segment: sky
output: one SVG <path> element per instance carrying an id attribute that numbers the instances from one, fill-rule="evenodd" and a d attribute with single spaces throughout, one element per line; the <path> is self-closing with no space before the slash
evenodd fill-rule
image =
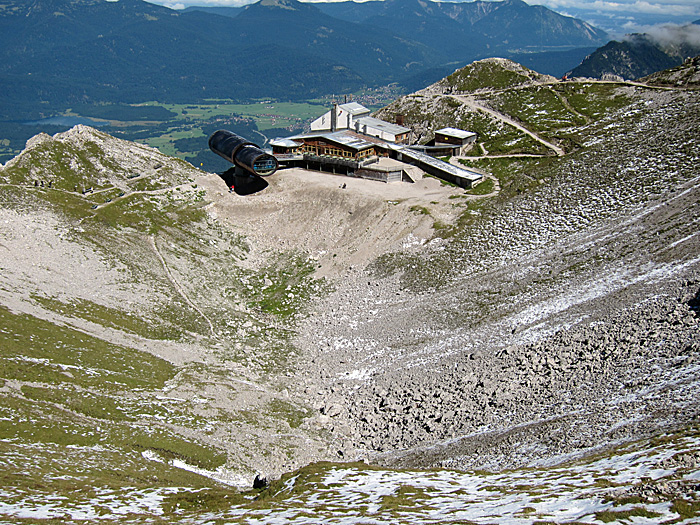
<path id="1" fill-rule="evenodd" d="M 652 26 L 671 23 L 678 24 L 688 23 L 700 19 L 700 0 L 532 0 L 524 0 L 531 5 L 543 5 L 559 13 L 582 19 L 615 35 L 622 35 L 626 33 L 641 32 Z M 242 6 L 257 0 L 147 0 L 155 3 L 177 9 L 192 5 L 205 6 Z M 320 0 L 324 1 L 337 1 L 335 0 Z"/>
<path id="2" fill-rule="evenodd" d="M 532 4 L 537 3 L 559 11 L 571 8 L 592 11 L 597 11 L 614 15 L 622 13 L 628 14 L 637 13 L 662 16 L 668 15 L 681 16 L 700 17 L 700 0 L 621 0 L 616 1 L 594 0 L 540 0 L 528 2 Z"/>
<path id="3" fill-rule="evenodd" d="M 597 0 L 531 0 L 527 3 L 543 5 L 559 13 L 580 18 L 612 33 L 620 34 L 647 31 L 650 27 L 665 24 L 682 24 L 692 22 L 700 19 L 700 0 L 619 0 L 615 1 Z"/>

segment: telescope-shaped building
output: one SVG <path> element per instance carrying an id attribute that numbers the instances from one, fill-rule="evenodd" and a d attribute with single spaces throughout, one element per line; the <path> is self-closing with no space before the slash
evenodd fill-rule
<path id="1" fill-rule="evenodd" d="M 264 176 L 272 175 L 278 168 L 278 163 L 275 157 L 265 152 L 257 145 L 241 137 L 230 131 L 224 130 L 220 130 L 213 133 L 209 139 L 209 146 L 212 151 L 236 166 L 236 171 L 243 170 L 253 175 Z"/>

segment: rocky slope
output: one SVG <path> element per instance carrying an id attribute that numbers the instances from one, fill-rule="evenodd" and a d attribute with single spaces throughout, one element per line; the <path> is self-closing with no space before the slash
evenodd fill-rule
<path id="1" fill-rule="evenodd" d="M 453 239 L 433 241 L 410 253 L 387 259 L 348 279 L 309 319 L 300 339 L 328 387 L 322 392 L 334 400 L 325 407 L 350 421 L 345 438 L 378 461 L 393 465 L 499 468 L 516 466 L 560 454 L 589 449 L 697 419 L 698 356 L 699 326 L 697 317 L 698 269 L 698 233 L 694 215 L 698 205 L 697 138 L 693 130 L 699 119 L 696 93 L 637 90 L 628 93 L 634 103 L 578 130 L 585 138 L 580 150 L 555 163 L 519 165 L 542 182 L 528 195 L 498 202 L 490 210 L 476 210 L 476 218 Z"/>
<path id="2" fill-rule="evenodd" d="M 106 446 L 119 452 L 121 460 L 97 452 L 85 461 L 88 486 L 122 462 L 135 466 L 124 467 L 122 476 L 140 478 L 142 452 L 153 452 L 168 472 L 174 460 L 215 473 L 213 477 L 247 487 L 258 472 L 277 473 L 328 455 L 316 429 L 299 429 L 309 410 L 290 397 L 284 374 L 292 354 L 282 322 L 311 294 L 319 292 L 307 276 L 313 268 L 305 259 L 270 249 L 264 253 L 215 218 L 216 209 L 206 190 L 226 190 L 222 180 L 148 147 L 119 140 L 91 128 L 80 126 L 55 136 L 37 135 L 23 152 L 0 170 L 2 201 L 0 313 L 4 319 L 1 392 L 6 422 L 38 417 L 56 423 L 41 431 L 3 423 L 3 438 L 79 446 Z M 47 449 L 35 456 L 59 457 Z M 97 435 L 89 428 L 102 428 Z"/>
<path id="3" fill-rule="evenodd" d="M 687 87 L 696 87 L 700 86 L 700 56 L 687 59 L 684 63 L 676 67 L 655 73 L 641 79 L 640 81 L 655 85 L 664 86 Z"/>

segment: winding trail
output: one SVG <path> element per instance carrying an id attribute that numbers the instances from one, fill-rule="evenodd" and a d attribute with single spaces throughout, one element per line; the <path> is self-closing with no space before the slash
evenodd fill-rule
<path id="1" fill-rule="evenodd" d="M 259 135 L 263 138 L 263 142 L 262 146 L 264 147 L 266 145 L 269 140 L 269 138 L 261 132 L 257 130 L 253 130 L 253 132 L 258 134 Z"/>
<path id="2" fill-rule="evenodd" d="M 174 277 L 161 253 L 158 248 L 154 236 L 150 236 L 149 239 L 151 246 L 161 263 L 169 280 L 173 286 L 190 307 L 196 311 L 209 325 L 211 335 L 216 338 L 216 333 L 212 322 L 206 315 L 188 296 L 179 284 Z M 154 195 L 166 193 L 175 189 L 178 185 L 169 187 L 152 190 L 139 190 L 126 193 L 105 203 L 94 206 L 94 209 L 105 207 L 113 204 L 125 198 L 138 194 Z M 85 197 L 86 193 L 74 192 L 57 188 L 46 188 L 42 187 L 37 189 L 59 191 L 68 194 Z M 115 186 L 92 191 L 88 194 L 94 194 L 114 190 Z M 22 185 L 14 184 L 1 184 L 4 186 L 23 187 Z M 32 186 L 28 186 L 29 189 L 36 189 Z"/>
<path id="3" fill-rule="evenodd" d="M 149 239 L 151 246 L 158 257 L 163 267 L 170 282 L 191 308 L 198 312 L 201 317 L 208 323 L 212 336 L 216 338 L 216 335 L 213 324 L 209 318 L 204 313 L 187 295 L 172 274 L 166 262 L 158 248 L 154 236 L 150 236 Z"/>
<path id="4" fill-rule="evenodd" d="M 563 94 L 552 88 L 551 84 L 548 89 L 559 99 L 569 112 L 579 118 L 583 119 L 586 124 L 591 123 L 592 119 L 586 115 L 579 112 L 574 108 L 564 94 Z"/>
<path id="5" fill-rule="evenodd" d="M 524 133 L 553 151 L 554 151 L 557 156 L 564 156 L 565 152 L 562 148 L 546 140 L 523 126 L 510 117 L 483 105 L 477 103 L 475 99 L 471 96 L 463 95 L 448 95 L 452 98 L 474 109 L 488 114 L 494 118 L 503 122 L 515 128 Z"/>
<path id="6" fill-rule="evenodd" d="M 160 195 L 172 191 L 182 185 L 176 185 L 170 187 L 155 189 L 157 190 L 140 190 L 125 192 L 124 195 L 119 196 L 112 199 L 108 202 L 96 205 L 95 209 L 102 208 L 109 206 L 134 195 Z"/>

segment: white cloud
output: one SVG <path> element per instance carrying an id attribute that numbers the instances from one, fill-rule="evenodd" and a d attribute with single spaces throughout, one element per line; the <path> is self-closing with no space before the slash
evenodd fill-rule
<path id="1" fill-rule="evenodd" d="M 644 33 L 663 47 L 675 44 L 689 44 L 700 48 L 700 25 L 688 24 L 681 25 L 673 24 L 662 24 L 650 26 L 645 26 L 629 23 L 624 26 L 631 33 Z"/>
<path id="2" fill-rule="evenodd" d="M 700 16 L 700 3 L 696 0 L 620 0 L 616 1 L 596 0 L 541 0 L 533 3 L 539 3 L 555 10 L 560 10 L 569 8 L 603 13 L 639 13 L 678 16 Z"/>
<path id="3" fill-rule="evenodd" d="M 183 9 L 188 6 L 217 7 L 239 7 L 256 2 L 257 0 L 189 0 L 182 1 L 160 0 L 148 0 L 153 3 L 174 9 Z"/>
<path id="4" fill-rule="evenodd" d="M 568 8 L 580 10 L 595 11 L 603 13 L 629 12 L 634 13 L 663 14 L 678 16 L 695 16 L 700 17 L 700 2 L 696 0 L 618 0 L 614 1 L 602 0 L 525 0 L 529 3 L 544 5 L 558 11 Z M 186 5 L 209 6 L 223 6 L 238 7 L 252 3 L 258 0 L 150 0 L 155 3 L 169 7 L 179 9 Z M 343 0 L 301 0 L 308 2 L 331 1 L 345 1 Z M 358 1 L 368 1 L 366 0 L 354 0 Z"/>

